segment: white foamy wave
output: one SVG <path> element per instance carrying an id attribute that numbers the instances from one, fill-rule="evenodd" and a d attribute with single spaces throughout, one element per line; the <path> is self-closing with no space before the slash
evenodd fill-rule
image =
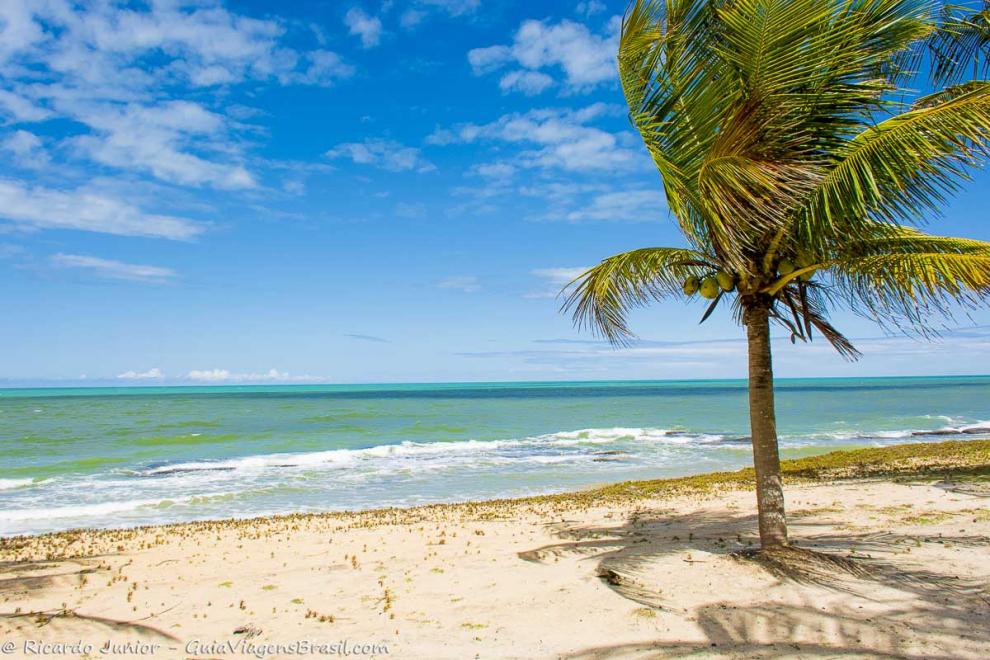
<path id="1" fill-rule="evenodd" d="M 26 486 L 33 484 L 34 480 L 30 478 L 22 478 L 20 479 L 0 479 L 0 491 L 5 490 L 9 490 Z"/>
<path id="2" fill-rule="evenodd" d="M 5 522 L 78 518 L 82 519 L 99 518 L 116 514 L 121 514 L 144 508 L 164 508 L 177 505 L 193 503 L 202 503 L 214 498 L 229 497 L 237 493 L 209 493 L 173 498 L 140 499 L 120 501 L 110 501 L 93 504 L 58 507 L 46 507 L 0 511 L 0 521 Z"/>
<path id="3" fill-rule="evenodd" d="M 164 476 L 192 472 L 214 472 L 235 471 L 239 473 L 259 472 L 270 468 L 346 468 L 374 461 L 403 460 L 422 461 L 435 457 L 452 463 L 463 463 L 467 459 L 499 460 L 509 458 L 522 462 L 536 462 L 540 451 L 572 449 L 571 457 L 555 458 L 553 462 L 570 460 L 591 455 L 580 447 L 620 442 L 644 443 L 648 444 L 663 443 L 679 445 L 694 443 L 715 443 L 725 439 L 721 435 L 697 434 L 658 428 L 617 428 L 583 429 L 513 439 L 480 441 L 475 440 L 421 443 L 408 441 L 359 449 L 338 449 L 305 453 L 284 453 L 248 456 L 240 458 L 176 463 L 130 472 L 138 476 Z"/>
<path id="4" fill-rule="evenodd" d="M 7 521 L 23 521 L 68 518 L 81 518 L 96 517 L 120 513 L 151 505 L 157 504 L 162 500 L 135 500 L 122 502 L 106 502 L 98 504 L 51 508 L 38 508 L 0 511 L 0 520 Z"/>

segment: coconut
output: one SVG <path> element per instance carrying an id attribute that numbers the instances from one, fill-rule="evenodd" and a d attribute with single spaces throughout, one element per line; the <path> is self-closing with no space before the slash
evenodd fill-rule
<path id="1" fill-rule="evenodd" d="M 733 274 L 723 271 L 721 271 L 716 274 L 716 279 L 721 289 L 726 292 L 732 291 L 735 286 Z"/>
<path id="2" fill-rule="evenodd" d="M 703 297 L 707 299 L 714 299 L 719 294 L 719 285 L 717 279 L 714 277 L 707 277 L 700 283 L 700 292 Z"/>
<path id="3" fill-rule="evenodd" d="M 691 296 L 698 292 L 700 286 L 700 282 L 698 278 L 694 276 L 690 276 L 686 278 L 683 284 L 683 290 L 686 296 Z"/>
<path id="4" fill-rule="evenodd" d="M 791 274 L 796 269 L 794 263 L 787 259 L 783 259 L 778 266 L 778 271 L 780 275 L 785 276 Z"/>

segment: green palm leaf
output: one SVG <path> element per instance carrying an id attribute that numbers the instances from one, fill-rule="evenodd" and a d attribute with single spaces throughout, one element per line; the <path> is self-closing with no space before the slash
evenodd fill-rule
<path id="1" fill-rule="evenodd" d="M 615 344 L 623 344 L 635 336 L 628 327 L 626 320 L 628 310 L 672 296 L 683 296 L 683 282 L 690 276 L 699 277 L 712 272 L 714 267 L 707 256 L 694 250 L 677 248 L 645 248 L 609 257 L 574 280 L 570 286 L 571 290 L 564 303 L 563 309 L 572 310 L 578 326 L 590 328 Z"/>
<path id="2" fill-rule="evenodd" d="M 946 100 L 905 112 L 864 130 L 846 145 L 799 216 L 794 232 L 802 235 L 806 241 L 822 245 L 835 232 L 862 231 L 868 219 L 892 222 L 918 222 L 927 213 L 940 211 L 949 194 L 953 193 L 966 178 L 968 169 L 978 164 L 990 136 L 990 82 L 972 82 L 966 89 Z"/>

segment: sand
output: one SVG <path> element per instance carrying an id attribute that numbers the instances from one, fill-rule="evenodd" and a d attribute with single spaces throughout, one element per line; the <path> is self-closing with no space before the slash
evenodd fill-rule
<path id="1" fill-rule="evenodd" d="M 0 640 L 15 658 L 41 650 L 105 657 L 98 649 L 110 639 L 118 653 L 170 658 L 244 657 L 248 651 L 272 650 L 268 657 L 296 657 L 286 643 L 325 645 L 306 657 L 332 657 L 330 645 L 371 652 L 364 657 L 422 658 L 777 657 L 851 657 L 984 658 L 990 656 L 990 501 L 985 487 L 957 487 L 935 479 L 908 482 L 876 479 L 788 486 L 792 538 L 802 546 L 853 559 L 843 563 L 810 561 L 796 574 L 793 560 L 774 567 L 738 555 L 756 544 L 753 492 L 741 491 L 638 499 L 598 506 L 585 500 L 556 499 L 425 507 L 417 509 L 187 524 L 127 531 L 85 532 L 4 541 L 0 549 Z M 92 648 L 40 646 L 80 643 Z"/>

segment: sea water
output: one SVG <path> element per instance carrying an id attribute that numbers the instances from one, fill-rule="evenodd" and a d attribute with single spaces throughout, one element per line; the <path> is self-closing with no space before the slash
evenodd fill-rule
<path id="1" fill-rule="evenodd" d="M 0 535 L 34 533 L 78 527 L 111 527 L 202 519 L 409 505 L 557 492 L 622 480 L 667 477 L 741 467 L 750 463 L 746 381 L 434 384 L 413 385 L 0 389 Z M 805 456 L 846 448 L 945 439 L 990 437 L 973 431 L 990 424 L 990 377 L 778 380 L 777 386 L 778 420 L 783 458 Z"/>

